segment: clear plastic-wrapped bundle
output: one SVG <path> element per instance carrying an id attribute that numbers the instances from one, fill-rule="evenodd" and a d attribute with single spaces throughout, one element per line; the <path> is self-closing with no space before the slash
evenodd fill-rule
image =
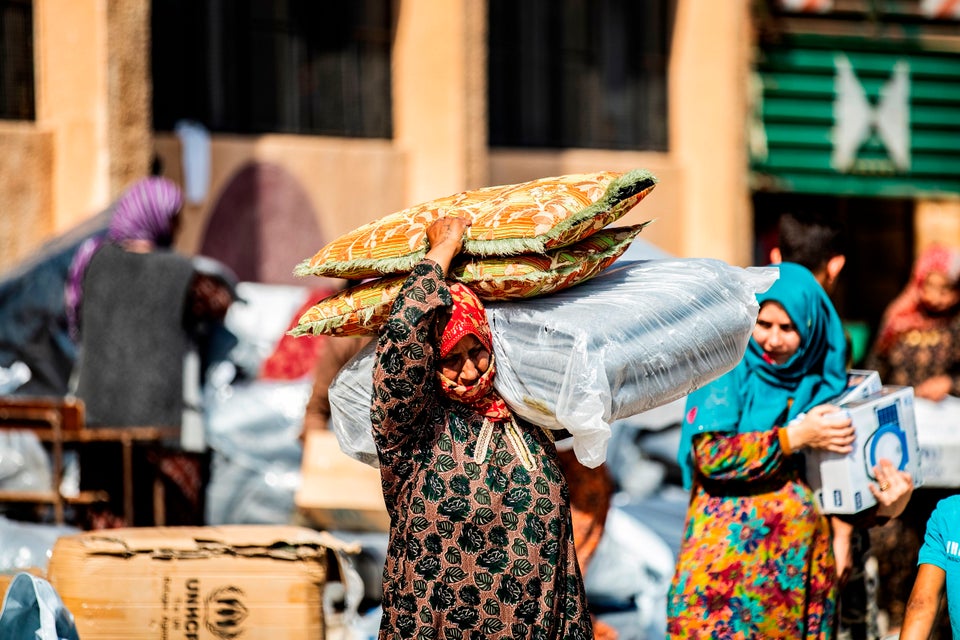
<path id="1" fill-rule="evenodd" d="M 375 467 L 379 466 L 378 457 L 373 439 L 370 413 L 372 401 L 372 375 L 377 341 L 371 341 L 343 366 L 329 387 L 328 392 L 331 413 L 330 418 L 330 425 L 335 434 L 341 450 L 348 455 L 360 461 Z"/>
<path id="2" fill-rule="evenodd" d="M 574 449 L 580 462 L 593 468 L 604 461 L 611 423 L 677 399 L 732 369 L 741 360 L 759 311 L 755 295 L 766 290 L 779 276 L 775 268 L 739 268 L 711 259 L 666 259 L 620 263 L 589 281 L 553 295 L 520 301 L 487 304 L 487 316 L 492 328 L 497 370 L 494 386 L 515 413 L 533 423 L 551 429 L 564 429 L 572 435 Z M 377 464 L 370 429 L 369 411 L 372 388 L 373 345 L 368 345 L 340 372 L 330 389 L 332 424 L 343 451 L 369 464 Z"/>
<path id="3" fill-rule="evenodd" d="M 714 259 L 673 259 L 621 263 L 588 282 L 552 296 L 513 304 L 488 305 L 488 316 L 493 331 L 497 368 L 496 387 L 514 412 L 537 425 L 570 431 L 578 459 L 587 466 L 595 466 L 604 461 L 611 423 L 677 399 L 732 369 L 742 358 L 759 310 L 755 295 L 768 289 L 779 273 L 773 268 L 738 268 Z"/>

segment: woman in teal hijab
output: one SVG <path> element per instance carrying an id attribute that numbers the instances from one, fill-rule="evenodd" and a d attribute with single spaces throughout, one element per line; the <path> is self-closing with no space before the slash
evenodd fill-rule
<path id="1" fill-rule="evenodd" d="M 732 371 L 710 384 L 692 393 L 687 400 L 687 416 L 693 411 L 693 419 L 684 421 L 679 461 L 683 471 L 685 489 L 691 488 L 693 469 L 689 446 L 695 434 L 708 431 L 745 432 L 768 430 L 773 425 L 785 425 L 798 415 L 817 405 L 828 402 L 841 394 L 846 384 L 845 352 L 846 344 L 842 324 L 823 288 L 806 268 L 792 263 L 781 263 L 779 279 L 765 292 L 756 296 L 761 307 L 771 301 L 782 307 L 794 324 L 801 343 L 791 358 L 781 366 L 773 362 L 756 339 L 751 339 L 742 360 Z"/>
<path id="2" fill-rule="evenodd" d="M 743 360 L 732 371 L 689 396 L 682 431 L 680 457 L 686 484 L 692 491 L 685 532 L 668 601 L 668 635 L 672 638 L 832 638 L 836 606 L 836 575 L 829 520 L 819 512 L 804 476 L 802 457 L 794 454 L 804 448 L 818 448 L 840 453 L 850 452 L 854 436 L 849 418 L 830 417 L 837 408 L 826 403 L 840 395 L 846 384 L 845 343 L 841 322 L 820 284 L 808 270 L 796 264 L 780 263 L 780 278 L 758 298 L 761 311 Z"/>

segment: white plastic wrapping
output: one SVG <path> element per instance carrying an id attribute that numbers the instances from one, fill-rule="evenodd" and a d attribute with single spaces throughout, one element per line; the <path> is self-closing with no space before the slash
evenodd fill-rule
<path id="1" fill-rule="evenodd" d="M 565 429 L 574 436 L 574 449 L 580 463 L 593 468 L 604 461 L 611 422 L 634 415 L 683 396 L 732 369 L 741 360 L 759 311 L 756 294 L 767 290 L 779 275 L 775 268 L 738 268 L 714 259 L 673 259 L 628 262 L 610 269 L 591 281 L 548 297 L 532 299 L 520 304 L 491 304 L 488 308 L 497 360 L 496 387 L 513 411 L 531 422 L 552 429 Z"/>
<path id="2" fill-rule="evenodd" d="M 667 259 L 621 263 L 591 280 L 553 295 L 514 302 L 490 303 L 486 311 L 492 329 L 497 370 L 495 387 L 515 413 L 533 423 L 552 429 L 564 429 L 572 435 L 578 461 L 593 468 L 604 461 L 612 422 L 678 399 L 732 369 L 742 357 L 759 311 L 755 295 L 766 291 L 779 276 L 776 268 L 740 268 L 712 259 Z M 369 409 L 372 390 L 373 345 L 368 345 L 340 373 L 330 387 L 331 423 L 344 453 L 376 466 L 376 454 L 370 431 Z"/>
<path id="3" fill-rule="evenodd" d="M 328 390 L 328 398 L 330 405 L 330 427 L 334 432 L 341 450 L 348 455 L 373 467 L 379 467 L 379 462 L 372 434 L 372 424 L 370 416 L 373 383 L 372 376 L 377 341 L 371 341 L 343 366 L 332 382 Z"/>

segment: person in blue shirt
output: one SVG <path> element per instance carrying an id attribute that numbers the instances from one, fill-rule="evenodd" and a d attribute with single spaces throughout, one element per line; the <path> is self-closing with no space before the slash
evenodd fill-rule
<path id="1" fill-rule="evenodd" d="M 906 607 L 904 622 L 900 634 L 900 640 L 926 640 L 930 637 L 939 616 L 942 600 L 945 593 L 954 638 L 960 638 L 960 495 L 954 495 L 939 501 L 927 524 L 924 541 L 919 553 L 917 576 Z"/>

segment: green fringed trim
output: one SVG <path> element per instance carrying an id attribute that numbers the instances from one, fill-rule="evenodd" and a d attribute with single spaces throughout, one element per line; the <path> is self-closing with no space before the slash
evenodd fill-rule
<path id="1" fill-rule="evenodd" d="M 358 331 L 347 334 L 338 334 L 336 330 L 345 325 L 352 318 L 352 314 L 347 313 L 337 316 L 299 324 L 286 333 L 294 337 L 306 335 L 358 335 Z M 377 305 L 356 309 L 356 316 L 359 320 L 358 325 L 363 326 L 367 325 L 375 313 Z M 376 328 L 368 328 L 363 334 L 371 335 L 376 332 Z M 318 305 L 324 302 L 320 301 Z"/>
<path id="2" fill-rule="evenodd" d="M 313 275 L 344 278 L 351 278 L 358 277 L 363 278 L 406 273 L 412 270 L 415 265 L 420 262 L 427 252 L 425 247 L 414 252 L 391 258 L 365 259 L 354 259 L 346 261 L 328 261 L 315 266 L 310 265 L 311 259 L 307 259 L 298 264 L 294 270 L 294 275 L 302 277 Z M 371 276 L 374 272 L 378 276 Z"/>
<path id="3" fill-rule="evenodd" d="M 342 326 L 345 322 L 345 318 L 337 318 L 327 320 L 310 322 L 298 325 L 286 333 L 294 337 L 309 335 L 319 336 L 320 335 L 336 335 L 336 329 Z"/>
<path id="4" fill-rule="evenodd" d="M 546 250 L 546 234 L 536 237 L 505 238 L 490 240 L 473 240 L 465 238 L 463 244 L 463 254 L 478 257 L 491 257 L 500 256 L 504 257 L 529 253 L 543 254 Z"/>
<path id="5" fill-rule="evenodd" d="M 653 174 L 646 170 L 637 169 L 629 172 L 619 177 L 608 185 L 605 195 L 588 207 L 561 222 L 543 235 L 547 238 L 552 239 L 562 234 L 572 227 L 594 217 L 601 211 L 611 209 L 619 203 L 653 187 L 657 184 L 657 180 Z"/>

